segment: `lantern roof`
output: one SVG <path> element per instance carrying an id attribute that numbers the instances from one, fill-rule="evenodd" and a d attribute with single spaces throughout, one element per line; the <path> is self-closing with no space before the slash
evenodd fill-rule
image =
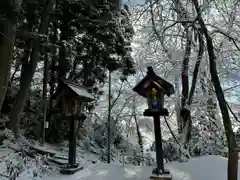
<path id="1" fill-rule="evenodd" d="M 54 96 L 57 96 L 64 95 L 65 91 L 63 90 L 67 89 L 71 91 L 70 92 L 74 93 L 76 95 L 76 99 L 79 99 L 85 102 L 90 102 L 94 100 L 95 99 L 93 95 L 88 92 L 86 88 L 78 85 L 69 81 L 61 79 L 63 80 L 60 81 L 62 81 L 64 85 L 62 89 L 61 89 L 59 93 L 56 94 L 59 94 Z"/>
<path id="2" fill-rule="evenodd" d="M 155 88 L 158 92 L 162 92 L 168 96 L 174 94 L 174 89 L 173 85 L 168 82 L 162 78 L 156 75 L 152 67 L 148 67 L 147 70 L 147 75 L 132 89 L 140 95 L 146 98 L 147 97 L 147 93 L 151 88 Z"/>

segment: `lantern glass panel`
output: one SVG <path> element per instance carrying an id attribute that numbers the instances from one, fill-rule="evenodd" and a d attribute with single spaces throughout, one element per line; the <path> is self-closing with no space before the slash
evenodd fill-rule
<path id="1" fill-rule="evenodd" d="M 149 94 L 148 92 L 148 97 L 147 95 L 149 109 L 159 109 L 163 108 L 163 103 L 164 99 L 163 98 L 164 96 L 162 92 L 158 92 L 155 88 L 151 88 Z"/>
<path id="2" fill-rule="evenodd" d="M 71 107 L 70 111 L 72 114 L 76 114 L 78 109 L 78 105 L 77 100 L 73 99 L 72 99 L 71 103 Z"/>
<path id="3" fill-rule="evenodd" d="M 152 107 L 153 109 L 157 109 L 159 105 L 159 99 L 157 95 L 157 90 L 154 88 L 153 87 L 151 92 L 152 94 Z"/>

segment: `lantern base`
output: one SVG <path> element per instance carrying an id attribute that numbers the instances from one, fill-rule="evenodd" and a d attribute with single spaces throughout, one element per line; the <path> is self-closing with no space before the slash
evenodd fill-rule
<path id="1" fill-rule="evenodd" d="M 144 116 L 168 116 L 169 114 L 168 110 L 165 108 L 161 108 L 163 109 L 146 109 L 144 112 Z"/>
<path id="2" fill-rule="evenodd" d="M 158 171 L 157 173 L 157 169 L 154 169 L 151 176 L 150 175 L 150 179 L 157 180 L 172 180 L 172 176 L 169 170 L 165 169 L 164 170 L 164 171 L 159 173 Z"/>
<path id="3" fill-rule="evenodd" d="M 63 174 L 70 175 L 74 174 L 79 171 L 83 169 L 83 166 L 79 166 L 78 164 L 72 165 L 67 164 L 63 166 L 62 166 L 60 170 L 60 173 Z"/>
<path id="4" fill-rule="evenodd" d="M 152 174 L 160 175 L 163 174 L 170 174 L 170 171 L 166 169 L 162 170 L 158 170 L 156 167 L 154 170 L 153 168 Z"/>
<path id="5" fill-rule="evenodd" d="M 172 175 L 170 174 L 164 174 L 160 175 L 152 174 L 150 177 L 150 179 L 155 180 L 172 180 Z"/>

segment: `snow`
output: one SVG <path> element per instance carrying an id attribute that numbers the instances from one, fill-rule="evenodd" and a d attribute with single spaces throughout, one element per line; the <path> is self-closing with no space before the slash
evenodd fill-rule
<path id="1" fill-rule="evenodd" d="M 50 164 L 46 172 L 41 172 L 41 169 L 44 169 L 44 165 L 40 165 L 33 160 L 28 162 L 24 170 L 16 180 L 81 180 L 143 180 L 149 180 L 153 167 L 145 166 L 137 166 L 126 164 L 124 166 L 118 162 L 113 162 L 109 164 L 104 163 L 98 160 L 94 165 L 91 161 L 98 159 L 96 155 L 82 150 L 81 152 L 78 152 L 78 161 L 84 168 L 78 172 L 73 175 L 61 175 L 59 172 L 60 169 L 54 164 Z M 170 162 L 165 164 L 166 169 L 170 170 L 170 171 L 173 176 L 173 180 L 220 180 L 227 180 L 227 159 L 223 157 L 219 156 L 210 155 L 206 156 L 197 157 L 193 158 L 186 162 Z M 1 147 L 0 150 L 0 174 L 6 174 L 4 173 L 6 170 L 5 159 L 13 156 L 13 150 L 6 148 Z M 41 175 L 36 178 L 34 176 L 35 172 Z M 0 176 L 0 180 L 6 180 L 7 178 Z M 240 167 L 238 176 L 240 180 Z M 64 152 L 61 156 L 65 156 Z"/>
<path id="2" fill-rule="evenodd" d="M 173 162 L 166 164 L 166 168 L 169 169 L 173 176 L 173 180 L 202 180 L 206 179 L 213 180 L 227 180 L 227 159 L 220 156 L 201 156 L 203 157 L 194 158 L 185 163 Z M 151 175 L 152 167 L 142 167 L 138 166 L 126 165 L 124 167 L 119 164 L 107 164 L 102 163 L 94 165 L 90 165 L 84 168 L 84 170 L 80 171 L 73 175 L 69 176 L 57 175 L 54 177 L 45 177 L 44 180 L 66 180 L 64 179 L 73 180 L 95 180 L 97 177 L 97 180 L 145 180 L 149 179 L 150 175 Z M 240 175 L 240 168 L 239 170 L 239 177 Z"/>
<path id="3" fill-rule="evenodd" d="M 96 178 L 99 180 L 136 180 L 149 179 L 149 175 L 151 174 L 151 168 L 149 167 L 144 167 L 127 165 L 123 166 L 119 164 L 97 164 L 88 167 L 83 170 L 78 172 L 70 177 L 69 180 L 80 180 L 95 180 Z M 65 175 L 57 175 L 59 176 L 52 177 L 51 180 L 63 180 L 68 179 L 66 178 L 70 176 Z M 50 177 L 46 177 L 46 180 L 48 178 Z"/>

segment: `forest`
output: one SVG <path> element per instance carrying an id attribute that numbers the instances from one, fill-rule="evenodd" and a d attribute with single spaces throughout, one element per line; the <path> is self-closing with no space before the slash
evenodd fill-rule
<path id="1" fill-rule="evenodd" d="M 63 146 L 67 142 L 69 125 L 68 120 L 61 118 L 60 100 L 55 98 L 64 86 L 62 79 L 85 88 L 94 97 L 94 101 L 86 104 L 84 108 L 86 118 L 81 126 L 77 130 L 77 146 L 99 155 L 100 161 L 107 162 L 107 157 L 116 156 L 117 152 L 129 150 L 134 150 L 142 152 L 155 152 L 154 128 L 152 119 L 144 116 L 143 113 L 147 106 L 146 100 L 135 93 L 132 88 L 145 76 L 148 66 L 152 66 L 157 74 L 173 84 L 175 91 L 173 95 L 165 98 L 165 106 L 168 110 L 170 115 L 165 118 L 161 118 L 164 158 L 167 162 L 172 161 L 186 162 L 193 157 L 209 155 L 219 155 L 227 158 L 227 180 L 238 180 L 238 147 L 240 139 L 239 98 L 240 86 L 238 70 L 240 63 L 237 59 L 240 54 L 240 42 L 238 38 L 240 31 L 240 0 L 147 0 L 143 3 L 129 1 L 125 3 L 120 0 L 34 0 L 12 0 L 0 2 L 0 128 L 0 143 L 9 138 L 16 143 L 23 144 L 27 141 L 32 143 L 49 144 L 56 146 Z M 49 128 L 44 128 L 47 121 Z"/>

